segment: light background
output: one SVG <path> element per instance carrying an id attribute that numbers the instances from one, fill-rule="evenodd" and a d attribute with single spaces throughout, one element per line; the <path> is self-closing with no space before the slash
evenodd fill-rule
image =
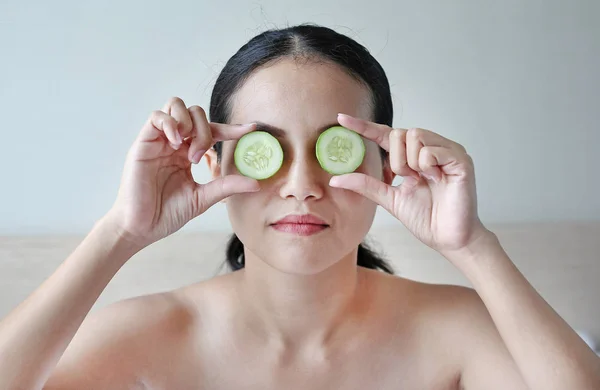
<path id="1" fill-rule="evenodd" d="M 485 223 L 600 219 L 598 158 L 600 110 L 600 2 L 594 1 L 359 1 L 150 1 L 55 2 L 3 0 L 0 4 L 0 106 L 2 110 L 0 168 L 0 234 L 84 233 L 109 209 L 115 197 L 126 152 L 151 111 L 160 108 L 170 96 L 181 96 L 187 103 L 208 106 L 211 89 L 221 67 L 242 44 L 264 29 L 306 22 L 323 24 L 349 35 L 368 47 L 386 69 L 392 86 L 396 114 L 394 126 L 429 128 L 465 145 L 475 160 L 480 212 Z M 189 231 L 230 229 L 225 207 L 221 203 L 183 229 Z M 381 226 L 398 223 L 380 209 L 374 225 Z M 199 182 L 210 179 L 203 162 L 193 172 Z"/>

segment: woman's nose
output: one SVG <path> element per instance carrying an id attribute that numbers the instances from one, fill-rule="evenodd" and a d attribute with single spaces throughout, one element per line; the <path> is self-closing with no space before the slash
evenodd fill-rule
<path id="1" fill-rule="evenodd" d="M 323 172 L 315 161 L 303 157 L 294 159 L 291 163 L 290 167 L 284 179 L 284 183 L 280 188 L 280 195 L 283 199 L 292 197 L 298 200 L 303 201 L 313 198 L 314 200 L 322 198 L 324 193 L 324 187 L 326 180 L 323 176 Z"/>

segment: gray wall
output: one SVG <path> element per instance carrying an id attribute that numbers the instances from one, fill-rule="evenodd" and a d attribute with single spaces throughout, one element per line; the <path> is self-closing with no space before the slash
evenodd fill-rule
<path id="1" fill-rule="evenodd" d="M 0 152 L 0 234 L 61 233 L 83 233 L 110 207 L 116 193 L 125 153 L 146 117 L 173 95 L 181 96 L 187 103 L 207 106 L 212 84 L 224 62 L 250 37 L 266 28 L 309 21 L 324 24 L 349 34 L 370 48 L 387 70 L 392 85 L 397 115 L 394 126 L 429 128 L 464 144 L 475 159 L 482 219 L 489 222 L 514 222 L 565 219 L 600 219 L 598 157 L 600 110 L 600 1 L 382 1 L 376 2 L 354 1 L 151 1 L 55 2 L 3 0 L 0 4 L 0 106 L 2 110 Z M 187 226 L 189 230 L 230 228 L 224 206 L 220 204 Z M 204 165 L 193 170 L 199 182 L 209 179 Z M 381 210 L 375 224 L 397 223 Z"/>

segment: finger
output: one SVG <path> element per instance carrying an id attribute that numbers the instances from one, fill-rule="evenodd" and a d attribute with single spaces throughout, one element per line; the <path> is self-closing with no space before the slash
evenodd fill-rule
<path id="1" fill-rule="evenodd" d="M 256 130 L 256 123 L 242 124 L 226 124 L 211 122 L 210 125 L 212 132 L 212 137 L 215 142 L 222 141 L 239 139 L 241 137 L 245 134 L 250 132 Z"/>
<path id="2" fill-rule="evenodd" d="M 410 176 L 417 178 L 419 177 L 418 173 L 409 167 L 407 160 L 406 141 L 406 130 L 400 129 L 393 129 L 390 133 L 390 141 L 389 139 L 390 150 L 389 157 L 391 170 L 397 175 L 405 177 Z"/>
<path id="3" fill-rule="evenodd" d="M 204 110 L 198 106 L 191 106 L 188 111 L 192 119 L 193 126 L 193 130 L 191 134 L 192 138 L 188 155 L 189 160 L 195 164 L 197 164 L 205 153 L 214 143 L 212 133 Z"/>
<path id="4" fill-rule="evenodd" d="M 330 180 L 329 184 L 333 187 L 347 189 L 355 192 L 367 198 L 380 205 L 390 212 L 392 211 L 395 200 L 396 193 L 393 187 L 371 176 L 360 173 L 351 173 L 338 176 L 333 176 Z"/>
<path id="5" fill-rule="evenodd" d="M 152 112 L 147 122 L 142 129 L 137 139 L 142 142 L 150 142 L 162 137 L 166 137 L 168 141 L 173 147 L 174 149 L 178 149 L 178 144 L 176 136 L 176 129 L 177 123 L 174 118 L 162 111 L 159 110 Z"/>
<path id="6" fill-rule="evenodd" d="M 436 182 L 440 181 L 442 178 L 442 174 L 441 170 L 439 166 L 438 156 L 445 155 L 446 151 L 450 152 L 450 149 L 442 147 L 434 146 L 424 146 L 420 151 L 418 159 L 419 171 L 424 173 L 425 177 Z"/>
<path id="7" fill-rule="evenodd" d="M 240 193 L 255 192 L 260 190 L 258 182 L 254 179 L 239 175 L 228 175 L 217 179 L 205 184 L 197 184 L 195 191 L 196 201 L 198 208 L 196 211 L 196 216 L 201 214 L 218 202 L 232 195 Z"/>
<path id="8" fill-rule="evenodd" d="M 167 105 L 167 113 L 171 115 L 178 123 L 178 132 L 179 138 L 183 140 L 184 138 L 189 136 L 192 131 L 193 125 L 191 117 L 189 112 L 183 100 L 176 97 L 171 99 Z"/>
<path id="9" fill-rule="evenodd" d="M 440 181 L 443 175 L 452 176 L 463 176 L 471 171 L 472 165 L 471 159 L 467 154 L 461 153 L 451 149 L 443 147 L 436 147 L 426 146 L 421 149 L 419 160 L 419 166 L 421 171 L 435 181 Z"/>
<path id="10" fill-rule="evenodd" d="M 387 151 L 390 151 L 389 136 L 392 129 L 388 125 L 379 124 L 344 114 L 338 114 L 338 122 L 343 126 L 360 134 L 366 138 L 375 142 Z"/>
<path id="11" fill-rule="evenodd" d="M 453 149 L 458 151 L 462 150 L 465 151 L 463 146 L 439 134 L 429 130 L 420 128 L 412 128 L 407 131 L 408 136 L 418 140 L 425 146 L 438 146 Z"/>
<path id="12" fill-rule="evenodd" d="M 419 154 L 422 147 L 424 146 L 419 137 L 419 134 L 412 129 L 407 131 L 406 136 L 406 147 L 407 161 L 408 165 L 412 170 L 417 172 L 421 172 L 419 165 Z"/>

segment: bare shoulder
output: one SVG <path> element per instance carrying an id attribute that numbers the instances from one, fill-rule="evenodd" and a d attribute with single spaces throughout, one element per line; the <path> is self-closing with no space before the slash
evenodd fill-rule
<path id="1" fill-rule="evenodd" d="M 450 317 L 455 319 L 458 313 L 465 313 L 469 310 L 481 311 L 486 309 L 476 293 L 472 288 L 458 285 L 426 283 L 398 276 L 372 270 L 363 270 L 371 289 L 377 292 L 378 298 L 387 297 L 399 305 L 392 305 L 400 310 L 413 309 L 417 311 L 411 313 L 425 319 L 430 316 L 434 316 L 436 320 L 440 320 L 446 314 L 452 314 Z"/>
<path id="2" fill-rule="evenodd" d="M 390 300 L 386 305 L 392 314 L 398 316 L 397 320 L 409 323 L 412 335 L 436 344 L 445 349 L 450 347 L 453 352 L 452 359 L 463 359 L 465 353 L 472 351 L 471 344 L 476 337 L 478 343 L 490 339 L 498 339 L 497 331 L 484 304 L 474 289 L 464 286 L 456 285 L 427 283 L 390 275 L 377 276 L 382 287 L 383 300 Z"/>
<path id="3" fill-rule="evenodd" d="M 472 289 L 464 286 L 443 284 L 434 284 L 417 281 L 394 275 L 368 270 L 369 285 L 373 293 L 374 304 L 385 310 L 388 320 L 398 324 L 394 329 L 403 331 L 402 335 L 409 335 L 411 339 L 418 342 L 413 348 L 423 348 L 429 352 L 438 348 L 448 351 L 452 351 L 451 359 L 456 362 L 459 357 L 458 352 L 463 346 L 459 340 L 466 330 L 472 327 L 480 331 L 494 332 L 493 326 L 486 309 L 476 292 Z"/>
<path id="4" fill-rule="evenodd" d="M 45 389 L 58 389 L 87 388 L 93 384 L 94 388 L 128 389 L 133 388 L 143 389 L 148 388 L 146 381 L 153 376 L 152 371 L 161 364 L 162 360 L 176 354 L 179 347 L 187 337 L 194 322 L 193 313 L 175 291 L 160 293 L 130 298 L 111 304 L 88 315 L 63 355 L 46 386 Z"/>
<path id="5" fill-rule="evenodd" d="M 524 388 L 521 376 L 514 361 L 510 355 L 485 305 L 475 290 L 466 286 L 425 283 L 388 275 L 389 276 L 377 276 L 385 291 L 385 296 L 395 296 L 394 303 L 387 304 L 397 321 L 405 323 L 410 330 L 410 336 L 414 343 L 412 352 L 430 364 L 449 367 L 457 371 L 461 388 L 518 389 Z"/>
<path id="6" fill-rule="evenodd" d="M 377 297 L 385 303 L 391 313 L 396 313 L 408 321 L 406 314 L 410 313 L 410 321 L 414 321 L 416 326 L 429 327 L 441 327 L 452 330 L 454 325 L 464 330 L 464 326 L 489 328 L 492 324 L 488 312 L 476 291 L 471 288 L 458 285 L 425 283 L 397 276 L 369 270 L 369 277 L 374 290 L 378 290 Z"/>

